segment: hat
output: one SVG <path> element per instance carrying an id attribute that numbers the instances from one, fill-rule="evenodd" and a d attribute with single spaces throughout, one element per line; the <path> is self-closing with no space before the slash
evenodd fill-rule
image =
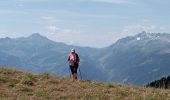
<path id="1" fill-rule="evenodd" d="M 75 49 L 71 49 L 71 52 L 75 52 Z"/>

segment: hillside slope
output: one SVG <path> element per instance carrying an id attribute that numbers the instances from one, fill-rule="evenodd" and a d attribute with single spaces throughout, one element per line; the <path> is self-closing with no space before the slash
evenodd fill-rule
<path id="1" fill-rule="evenodd" d="M 94 81 L 74 81 L 74 82 L 66 78 L 62 78 L 51 76 L 47 73 L 39 74 L 35 74 L 18 71 L 14 69 L 8 69 L 0 67 L 0 99 L 3 100 L 7 100 L 5 99 L 12 100 L 16 100 L 14 99 L 21 100 L 31 100 L 29 99 L 36 100 L 48 100 L 46 99 L 55 100 L 78 100 L 76 99 L 83 100 L 126 100 L 161 100 L 166 100 L 170 99 L 170 90 L 157 89 L 151 88 L 147 88 L 131 86 L 124 85 L 118 84 L 114 85 L 110 83 L 98 83 Z"/>
<path id="2" fill-rule="evenodd" d="M 144 32 L 136 35 L 120 39 L 114 44 L 108 48 L 106 53 L 101 59 L 102 65 L 106 71 L 109 75 L 110 81 L 117 82 L 128 83 L 130 84 L 143 85 L 151 81 L 156 80 L 162 77 L 162 76 L 166 76 L 169 75 L 170 67 L 170 39 L 170 34 L 162 33 L 148 33 Z"/>

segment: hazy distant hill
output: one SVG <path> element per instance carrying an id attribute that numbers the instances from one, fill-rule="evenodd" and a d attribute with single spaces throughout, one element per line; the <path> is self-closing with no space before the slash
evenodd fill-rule
<path id="1" fill-rule="evenodd" d="M 55 42 L 50 40 L 43 36 L 37 33 L 35 33 L 28 37 L 23 37 L 14 39 L 8 38 L 4 38 L 0 39 L 0 65 L 11 66 L 16 66 L 16 67 L 20 66 L 20 68 L 30 71 L 43 72 L 49 72 L 53 74 L 61 75 L 61 76 L 65 75 L 69 75 L 69 70 L 67 62 L 67 57 L 70 52 L 71 48 L 76 48 L 77 52 L 78 52 L 80 57 L 81 57 L 81 65 L 80 65 L 82 73 L 83 79 L 89 79 L 104 80 L 105 78 L 98 66 L 99 65 L 95 59 L 94 58 L 95 54 L 96 49 L 92 48 L 87 48 L 77 47 L 60 43 Z M 97 76 L 102 75 L 99 77 Z"/>
<path id="2" fill-rule="evenodd" d="M 29 71 L 44 72 L 49 72 L 53 74 L 56 74 L 60 76 L 69 75 L 69 71 L 67 63 L 67 56 L 71 48 L 75 48 L 79 54 L 81 61 L 80 67 L 83 79 L 91 79 L 101 81 L 105 81 L 120 82 L 138 84 L 145 84 L 151 81 L 159 78 L 170 73 L 170 34 L 162 33 L 163 34 L 157 33 L 147 33 L 143 32 L 134 36 L 123 38 L 119 40 L 115 43 L 108 47 L 100 49 L 94 48 L 73 46 L 71 45 L 67 45 L 63 43 L 59 43 L 52 41 L 41 35 L 37 33 L 30 35 L 32 36 L 12 39 L 13 38 L 0 38 L 0 65 L 11 66 L 15 66 Z"/>

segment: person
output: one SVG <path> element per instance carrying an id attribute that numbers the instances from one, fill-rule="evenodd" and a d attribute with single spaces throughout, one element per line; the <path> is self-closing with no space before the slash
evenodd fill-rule
<path id="1" fill-rule="evenodd" d="M 79 56 L 78 55 L 75 51 L 75 49 L 71 49 L 71 52 L 68 57 L 68 61 L 71 72 L 72 75 L 71 76 L 73 80 L 77 80 L 77 70 L 79 66 L 80 60 Z"/>

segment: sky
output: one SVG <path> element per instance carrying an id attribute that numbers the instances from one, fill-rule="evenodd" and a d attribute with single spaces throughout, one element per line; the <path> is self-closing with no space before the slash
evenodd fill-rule
<path id="1" fill-rule="evenodd" d="M 169 3 L 170 5 L 170 0 L 0 0 L 0 38 L 7 37 L 15 38 L 18 37 L 26 37 L 34 33 L 39 33 L 44 36 L 45 36 L 54 41 L 59 42 L 63 42 L 67 44 L 82 46 L 96 47 L 99 48 L 106 47 L 112 44 L 121 38 L 128 36 L 134 35 L 142 31 L 159 33 L 158 32 L 164 33 L 162 32 L 170 33 L 170 14 L 169 12 L 170 8 Z"/>

